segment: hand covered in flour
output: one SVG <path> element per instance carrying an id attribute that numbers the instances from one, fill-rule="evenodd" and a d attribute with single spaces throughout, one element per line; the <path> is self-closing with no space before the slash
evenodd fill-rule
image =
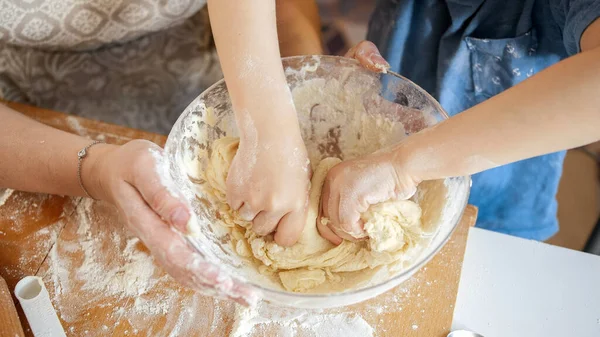
<path id="1" fill-rule="evenodd" d="M 111 203 L 117 207 L 129 229 L 141 239 L 159 263 L 171 276 L 184 285 L 194 290 L 214 296 L 230 298 L 241 304 L 250 305 L 256 301 L 253 292 L 243 284 L 227 275 L 219 266 L 208 262 L 199 254 L 190 248 L 181 234 L 188 232 L 188 222 L 192 216 L 190 208 L 184 198 L 174 187 L 168 178 L 161 148 L 155 144 L 145 140 L 135 140 L 121 146 L 100 144 L 92 148 L 83 166 L 82 176 L 91 196 Z"/>
<path id="2" fill-rule="evenodd" d="M 366 236 L 360 216 L 372 205 L 392 199 L 408 199 L 415 193 L 419 180 L 413 177 L 399 166 L 400 162 L 393 151 L 385 152 L 381 151 L 361 158 L 342 162 L 330 170 L 324 184 L 321 200 L 321 217 L 327 218 L 324 223 L 321 218 L 316 222 L 320 235 L 335 244 L 340 244 L 342 239 L 353 240 L 361 239 Z M 359 61 L 362 66 L 374 72 L 385 72 L 391 67 L 381 55 L 378 49 L 372 42 L 364 40 L 350 49 L 345 56 Z M 380 108 L 397 109 L 401 107 L 394 103 L 383 100 L 375 104 Z"/>
<path id="3" fill-rule="evenodd" d="M 317 222 L 318 229 L 321 236 L 335 244 L 340 244 L 344 238 L 352 241 L 366 237 L 361 216 L 372 205 L 394 199 L 404 200 L 410 198 L 416 191 L 419 181 L 400 166 L 402 162 L 396 153 L 382 151 L 360 158 L 342 162 L 335 166 L 329 171 L 324 184 L 321 200 L 321 216 Z"/>
<path id="4" fill-rule="evenodd" d="M 260 235 L 266 235 L 274 232 L 274 241 L 283 246 L 290 246 L 297 242 L 303 230 L 308 210 L 308 194 L 310 186 L 311 169 L 306 149 L 295 120 L 288 127 L 266 128 L 257 130 L 258 136 L 243 135 L 240 140 L 239 147 L 230 167 L 227 178 L 227 202 L 234 211 L 238 211 L 240 216 L 244 221 L 253 221 L 253 230 Z"/>
<path id="5" fill-rule="evenodd" d="M 363 40 L 353 47 L 346 53 L 345 57 L 353 58 L 359 61 L 362 66 L 372 71 L 377 72 L 386 72 L 390 67 L 389 63 L 381 56 L 380 52 L 373 42 Z"/>

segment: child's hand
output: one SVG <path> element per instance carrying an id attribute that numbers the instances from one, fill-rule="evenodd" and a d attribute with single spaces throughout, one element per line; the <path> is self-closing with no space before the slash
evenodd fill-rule
<path id="1" fill-rule="evenodd" d="M 337 165 L 330 170 L 324 184 L 321 200 L 321 215 L 329 219 L 328 225 L 322 224 L 320 216 L 317 224 L 321 236 L 335 244 L 340 244 L 342 239 L 355 240 L 365 236 L 363 225 L 360 219 L 361 213 L 365 212 L 372 205 L 392 199 L 408 199 L 414 194 L 419 181 L 397 165 L 398 159 L 393 152 L 382 152 L 372 154 L 361 158 L 345 161 Z"/>
<path id="2" fill-rule="evenodd" d="M 394 156 L 392 152 L 382 152 L 373 154 L 357 159 L 342 162 L 330 170 L 324 185 L 321 201 L 321 215 L 329 219 L 328 225 L 323 224 L 319 219 L 317 225 L 321 236 L 336 244 L 340 244 L 342 239 L 353 240 L 359 239 L 365 236 L 363 225 L 360 220 L 360 215 L 370 207 L 368 206 L 396 198 L 407 199 L 415 193 L 418 181 L 404 172 L 398 172 L 395 166 Z M 364 40 L 350 49 L 344 56 L 357 59 L 363 67 L 375 72 L 385 72 L 391 67 L 381 55 L 377 47 L 372 42 Z"/>
<path id="3" fill-rule="evenodd" d="M 255 293 L 244 284 L 226 274 L 219 266 L 206 261 L 203 257 L 188 246 L 182 236 L 170 227 L 174 227 L 186 234 L 191 211 L 187 203 L 174 187 L 169 185 L 169 180 L 159 175 L 159 161 L 163 160 L 161 147 L 147 141 L 135 140 L 121 146 L 100 144 L 95 146 L 83 166 L 82 178 L 90 193 L 94 198 L 105 200 L 116 206 L 131 231 L 142 240 L 162 267 L 179 282 L 192 289 L 209 295 L 228 298 L 245 305 L 253 304 L 257 299 Z"/>
<path id="4" fill-rule="evenodd" d="M 307 214 L 308 194 L 310 183 L 311 171 L 306 149 L 298 128 L 295 118 L 288 127 L 279 127 L 275 129 L 260 130 L 257 137 L 247 136 L 242 136 L 238 150 L 230 168 L 227 179 L 227 197 L 230 207 L 234 210 L 238 210 L 241 218 L 247 221 L 253 221 L 253 230 L 260 235 L 266 235 L 275 231 L 274 238 L 276 243 L 285 246 L 293 245 L 299 238 L 303 229 Z"/>
<path id="5" fill-rule="evenodd" d="M 390 67 L 389 63 L 382 57 L 377 47 L 371 41 L 363 40 L 353 47 L 346 53 L 345 57 L 353 58 L 359 61 L 361 65 L 370 70 L 376 72 L 386 72 Z"/>

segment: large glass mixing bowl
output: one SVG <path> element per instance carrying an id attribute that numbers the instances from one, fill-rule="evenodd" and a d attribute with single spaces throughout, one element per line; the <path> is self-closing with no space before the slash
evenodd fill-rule
<path id="1" fill-rule="evenodd" d="M 414 198 L 423 210 L 422 224 L 429 233 L 428 243 L 410 263 L 400 266 L 393 275 L 373 278 L 345 292 L 311 294 L 288 292 L 279 284 L 262 280 L 256 268 L 247 268 L 247 263 L 233 251 L 226 231 L 219 224 L 215 206 L 206 195 L 203 173 L 207 165 L 213 141 L 225 136 L 239 136 L 225 82 L 221 80 L 205 91 L 190 104 L 178 119 L 169 135 L 165 148 L 169 161 L 169 174 L 191 203 L 196 215 L 201 235 L 187 240 L 206 258 L 219 264 L 236 277 L 245 279 L 261 294 L 263 299 L 274 304 L 302 308 L 327 308 L 353 304 L 376 296 L 407 280 L 436 254 L 448 240 L 460 220 L 467 203 L 470 187 L 470 177 L 459 177 L 421 183 Z M 289 86 L 293 93 L 303 135 L 312 162 L 331 156 L 347 159 L 372 152 L 395 143 L 407 136 L 434 125 L 448 117 L 436 100 L 414 83 L 396 73 L 379 74 L 368 71 L 351 59 L 329 56 L 303 56 L 283 59 Z M 349 107 L 354 111 L 360 111 L 361 116 L 345 111 Z"/>

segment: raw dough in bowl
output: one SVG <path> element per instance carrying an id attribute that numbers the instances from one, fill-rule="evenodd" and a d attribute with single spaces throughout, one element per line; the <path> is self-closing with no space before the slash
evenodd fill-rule
<path id="1" fill-rule="evenodd" d="M 373 205 L 362 216 L 369 239 L 356 242 L 345 241 L 337 247 L 319 235 L 317 225 L 322 187 L 329 170 L 342 160 L 331 157 L 323 159 L 316 167 L 311 183 L 308 217 L 300 239 L 296 244 L 290 247 L 282 247 L 275 243 L 271 235 L 263 237 L 257 235 L 252 229 L 251 222 L 241 220 L 236 212 L 232 211 L 226 203 L 226 180 L 229 167 L 237 151 L 239 140 L 230 136 L 216 140 L 213 144 L 212 153 L 207 167 L 206 178 L 219 209 L 218 213 L 224 225 L 230 230 L 231 242 L 236 253 L 243 257 L 254 259 L 261 273 L 276 275 L 287 290 L 297 292 L 327 292 L 340 289 L 344 284 L 351 285 L 355 273 L 366 269 L 373 270 L 379 267 L 410 260 L 415 257 L 428 237 L 424 231 L 421 221 L 422 212 L 418 204 L 410 200 L 395 200 Z"/>

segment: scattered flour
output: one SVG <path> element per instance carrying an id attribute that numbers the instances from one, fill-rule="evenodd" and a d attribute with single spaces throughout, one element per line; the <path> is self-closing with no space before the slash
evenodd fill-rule
<path id="1" fill-rule="evenodd" d="M 257 335 L 295 336 L 301 331 L 303 335 L 316 336 L 370 337 L 374 335 L 374 331 L 370 324 L 357 314 L 349 312 L 337 312 L 325 313 L 319 310 L 303 310 L 270 306 L 266 303 L 252 309 L 236 305 L 234 325 L 229 337 L 241 337 Z"/>
<path id="2" fill-rule="evenodd" d="M 342 314 L 312 315 L 299 320 L 301 321 L 300 327 L 309 329 L 317 336 L 344 336 L 348 337 L 359 336 L 365 337 L 369 336 L 373 336 L 373 329 L 361 316 L 357 315 L 352 316 L 351 314 L 344 313 Z"/>
<path id="3" fill-rule="evenodd" d="M 131 237 L 123 227 L 113 207 L 103 203 L 96 203 L 90 199 L 82 199 L 74 214 L 63 220 L 61 225 L 76 223 L 77 227 L 68 226 L 59 240 L 50 251 L 49 257 L 50 267 L 46 276 L 48 286 L 53 284 L 53 304 L 68 329 L 75 335 L 84 335 L 87 329 L 89 335 L 109 335 L 124 318 L 130 328 L 127 333 L 141 336 L 189 336 L 203 327 L 214 329 L 222 320 L 222 315 L 215 304 L 212 317 L 206 314 L 207 307 L 213 304 L 213 300 L 182 288 L 155 265 L 152 257 L 144 248 L 139 239 Z M 89 317 L 90 312 L 95 312 L 95 317 Z M 227 304 L 220 303 L 221 307 L 227 308 Z M 154 324 L 158 319 L 162 324 Z M 97 308 L 108 308 L 103 310 Z"/>
<path id="4" fill-rule="evenodd" d="M 127 263 L 109 270 L 105 270 L 103 265 L 97 261 L 93 242 L 87 241 L 81 243 L 84 250 L 85 259 L 81 267 L 77 270 L 76 274 L 78 279 L 84 281 L 84 285 L 81 290 L 88 290 L 101 291 L 108 295 L 120 294 L 123 296 L 132 296 L 141 295 L 147 292 L 156 282 L 152 277 L 155 271 L 155 267 L 152 257 L 146 253 L 134 249 L 135 245 L 140 241 L 136 238 L 132 238 L 128 240 L 123 254 Z"/>
<path id="5" fill-rule="evenodd" d="M 89 290 L 101 292 L 107 295 L 114 295 L 131 296 L 145 294 L 157 281 L 152 279 L 155 269 L 153 258 L 148 254 L 135 248 L 140 239 L 132 238 L 127 240 L 123 253 L 125 264 L 117 264 L 110 269 L 105 269 L 105 261 L 99 261 L 101 257 L 99 253 L 101 238 L 97 236 L 93 236 L 90 230 L 93 200 L 85 198 L 77 209 L 77 214 L 80 221 L 77 234 L 85 239 L 79 242 L 84 255 L 83 263 L 76 271 L 77 280 L 83 281 L 82 290 Z"/>
<path id="6" fill-rule="evenodd" d="M 0 205 L 4 204 L 12 194 L 11 203 L 0 209 L 3 218 L 8 220 L 0 231 L 0 250 L 10 249 L 13 257 L 8 259 L 6 265 L 0 265 L 0 272 L 13 279 L 20 279 L 35 272 L 39 267 L 39 262 L 45 258 L 58 236 L 63 225 L 60 221 L 46 222 L 47 215 L 41 213 L 37 205 L 52 197 L 39 194 L 30 195 L 14 193 L 13 189 L 0 189 Z M 26 240 L 23 242 L 37 242 L 33 245 L 17 246 L 19 240 Z"/>

